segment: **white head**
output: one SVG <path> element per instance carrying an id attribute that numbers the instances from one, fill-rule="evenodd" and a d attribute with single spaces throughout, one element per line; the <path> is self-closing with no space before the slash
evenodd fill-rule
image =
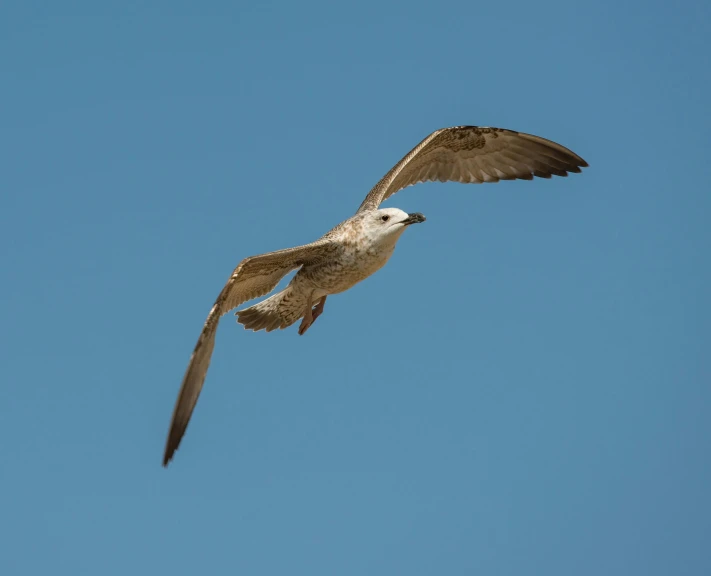
<path id="1" fill-rule="evenodd" d="M 363 228 L 367 235 L 375 242 L 395 243 L 405 229 L 412 224 L 424 222 L 425 218 L 422 214 L 418 213 L 409 214 L 397 208 L 387 208 L 366 212 L 363 216 Z"/>

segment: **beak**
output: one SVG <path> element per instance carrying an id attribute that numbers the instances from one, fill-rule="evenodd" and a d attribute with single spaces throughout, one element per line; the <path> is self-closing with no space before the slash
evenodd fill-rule
<path id="1" fill-rule="evenodd" d="M 405 226 L 416 223 L 423 223 L 426 219 L 424 215 L 420 213 L 410 213 L 406 219 L 400 223 Z"/>

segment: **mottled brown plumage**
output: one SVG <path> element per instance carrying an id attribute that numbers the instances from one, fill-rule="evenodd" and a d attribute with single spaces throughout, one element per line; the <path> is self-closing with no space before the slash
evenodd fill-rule
<path id="1" fill-rule="evenodd" d="M 578 173 L 588 165 L 581 157 L 559 144 L 537 136 L 500 128 L 469 126 L 459 126 L 435 131 L 414 148 L 383 177 L 368 194 L 360 207 L 359 211 L 376 209 L 385 199 L 408 186 L 427 181 L 454 181 L 464 183 L 480 183 L 519 179 L 531 180 L 535 176 L 549 179 L 552 175 L 565 176 L 570 172 Z"/>
<path id="2" fill-rule="evenodd" d="M 385 175 L 368 194 L 355 215 L 337 226 L 313 243 L 244 259 L 232 273 L 209 313 L 188 365 L 174 409 L 163 460 L 164 467 L 170 461 L 184 434 L 202 388 L 212 355 L 217 327 L 221 316 L 245 302 L 271 292 L 286 274 L 298 268 L 297 273 L 284 290 L 255 305 L 237 312 L 238 321 L 247 329 L 268 331 L 285 328 L 303 318 L 298 334 L 303 334 L 322 312 L 327 295 L 341 293 L 376 272 L 388 261 L 405 226 L 425 220 L 421 214 L 407 214 L 395 208 L 378 210 L 383 201 L 403 188 L 424 181 L 455 181 L 465 183 L 478 183 L 538 177 L 565 176 L 588 165 L 584 160 L 563 146 L 539 137 L 504 129 L 469 126 L 459 126 L 436 131 L 422 141 Z"/>

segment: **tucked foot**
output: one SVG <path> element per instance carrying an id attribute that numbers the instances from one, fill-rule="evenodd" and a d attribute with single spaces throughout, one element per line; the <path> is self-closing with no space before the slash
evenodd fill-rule
<path id="1" fill-rule="evenodd" d="M 309 299 L 303 319 L 299 327 L 298 332 L 299 335 L 303 335 L 308 329 L 323 312 L 325 303 L 327 297 L 323 296 L 319 301 L 316 306 L 312 308 L 311 300 Z"/>
<path id="2" fill-rule="evenodd" d="M 309 296 L 307 302 L 304 315 L 301 323 L 298 330 L 298 335 L 303 335 L 313 322 L 312 303 L 311 296 Z"/>
<path id="3" fill-rule="evenodd" d="M 325 303 L 327 296 L 323 296 L 319 301 L 312 311 L 312 323 L 322 314 L 324 309 Z"/>

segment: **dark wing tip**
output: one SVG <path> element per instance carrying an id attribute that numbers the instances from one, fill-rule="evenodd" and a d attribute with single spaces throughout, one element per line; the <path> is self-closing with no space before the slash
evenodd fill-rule
<path id="1" fill-rule="evenodd" d="M 172 424 L 167 441 L 163 459 L 163 467 L 167 467 L 179 447 L 187 426 L 179 426 L 176 424 Z"/>
<path id="2" fill-rule="evenodd" d="M 571 152 L 571 158 L 570 167 L 565 167 L 569 172 L 580 173 L 582 170 L 582 168 L 586 168 L 590 166 L 584 159 L 577 155 Z"/>
<path id="3" fill-rule="evenodd" d="M 170 461 L 171 461 L 178 446 L 179 440 L 177 444 L 173 441 L 173 435 L 171 430 L 171 434 L 168 439 L 165 450 L 162 463 L 163 467 L 167 467 Z"/>

